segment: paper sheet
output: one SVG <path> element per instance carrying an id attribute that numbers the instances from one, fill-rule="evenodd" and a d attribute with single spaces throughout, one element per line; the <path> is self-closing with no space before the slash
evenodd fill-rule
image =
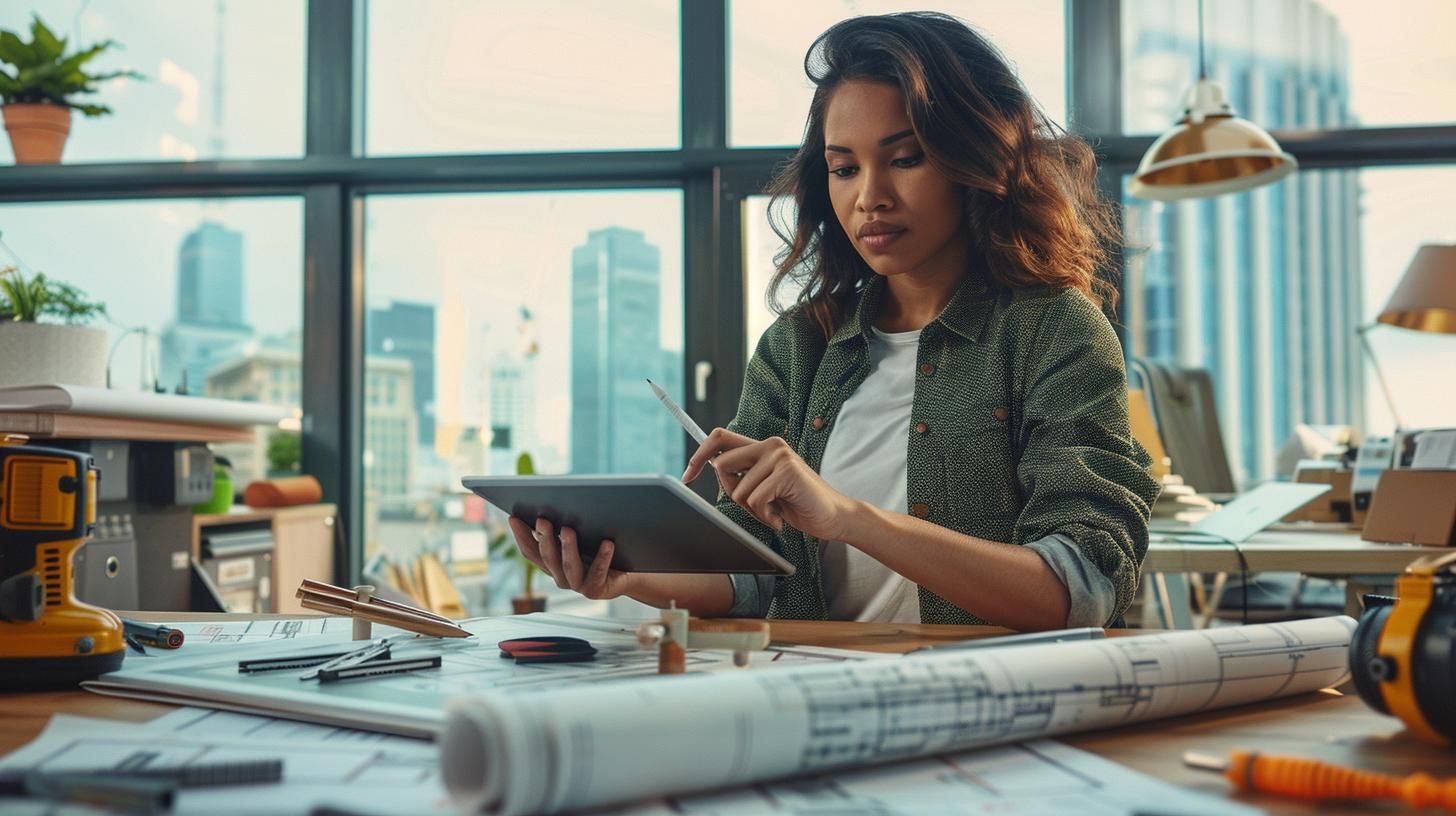
<path id="1" fill-rule="evenodd" d="M 477 636 L 470 639 L 421 638 L 396 645 L 395 658 L 438 653 L 444 660 L 440 669 L 354 680 L 328 686 L 298 681 L 298 671 L 239 675 L 237 661 L 256 657 L 335 651 L 348 634 L 226 648 L 206 648 L 188 653 L 186 644 L 173 656 L 157 660 L 127 660 L 122 669 L 82 685 L 90 690 L 142 699 L 219 708 L 422 737 L 432 736 L 443 725 L 445 702 L 452 697 L 490 691 L 548 685 L 552 688 L 657 674 L 657 653 L 640 647 L 635 636 L 636 621 L 573 618 L 565 615 L 538 614 L 462 621 L 461 625 Z M 520 665 L 500 657 L 496 644 L 503 639 L 544 635 L 568 635 L 588 639 L 599 651 L 593 662 Z M 836 662 L 852 658 L 899 659 L 881 654 L 795 646 L 753 653 L 753 665 L 778 671 L 796 664 Z M 730 651 L 690 649 L 687 659 L 688 672 L 741 671 L 733 666 Z"/>
<path id="2" fill-rule="evenodd" d="M 172 813 L 181 815 L 230 816 L 309 814 L 316 806 L 328 806 L 359 814 L 421 814 L 454 812 L 439 780 L 437 755 L 431 744 L 390 737 L 387 743 L 369 744 L 343 739 L 316 741 L 301 738 L 273 741 L 255 736 L 226 738 L 201 734 L 202 728 L 184 728 L 181 732 L 153 723 L 139 724 L 56 715 L 38 739 L 0 760 L 0 769 L 31 768 L 54 771 L 108 767 L 160 767 L 255 759 L 283 759 L 285 776 L 280 783 L 180 789 Z M 9 814 L 10 803 L 0 799 L 0 810 Z"/>
<path id="3" fill-rule="evenodd" d="M 919 654 L 899 659 L 796 666 L 785 670 L 644 679 L 636 682 L 475 695 L 453 701 L 440 745 L 446 786 L 463 809 L 507 816 L 611 805 L 657 795 L 710 790 L 1198 712 L 1320 689 L 1344 681 L 1354 620 L 1339 616 L 1294 622 L 1169 633 L 1094 641 Z"/>
<path id="4" fill-rule="evenodd" d="M 1081 816 L 1132 816 L 1154 810 L 1161 816 L 1256 816 L 1258 809 L 1168 784 L 1083 751 L 1049 740 L 1039 741 L 754 786 L 696 796 L 670 798 L 618 810 L 594 811 L 599 816 L 754 816 L 768 812 L 832 816 L 937 816 L 1077 814 Z"/>

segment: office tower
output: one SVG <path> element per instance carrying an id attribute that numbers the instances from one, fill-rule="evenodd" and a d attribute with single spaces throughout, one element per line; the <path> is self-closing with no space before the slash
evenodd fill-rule
<path id="1" fill-rule="evenodd" d="M 489 473 L 507 475 L 515 473 L 515 460 L 521 452 L 530 452 L 535 458 L 534 381 L 534 361 L 528 362 L 500 353 L 492 365 L 489 374 Z"/>
<path id="2" fill-rule="evenodd" d="M 371 495 L 404 507 L 408 502 L 408 488 L 414 467 L 413 436 L 417 417 L 413 403 L 410 364 L 405 359 L 368 355 L 365 360 L 365 383 L 366 419 L 364 465 Z M 248 343 L 210 372 L 206 383 L 208 394 L 224 399 L 291 405 L 301 405 L 301 357 L 297 336 L 265 339 Z M 269 477 L 266 454 L 269 430 L 261 430 L 252 443 L 214 443 L 214 449 L 234 462 L 234 482 L 240 487 L 253 480 Z"/>
<path id="3" fill-rule="evenodd" d="M 1363 423 L 1364 388 L 1356 328 L 1362 315 L 1359 171 L 1305 168 L 1286 181 L 1244 193 L 1169 204 L 1125 197 L 1128 251 L 1125 314 L 1129 353 L 1211 370 L 1218 397 L 1218 411 L 1235 478 L 1243 483 L 1274 477 L 1274 453 L 1297 423 Z M 1349 66 L 1346 40 L 1335 19 L 1312 0 L 1241 1 L 1213 3 L 1207 11 L 1209 75 L 1224 84 L 1235 110 L 1270 130 L 1356 126 L 1348 104 Z M 1126 130 L 1133 133 L 1162 132 L 1177 113 L 1177 101 L 1193 77 L 1182 70 L 1199 48 L 1192 6 L 1152 0 L 1129 0 L 1123 4 L 1128 81 L 1124 89 Z"/>
<path id="4" fill-rule="evenodd" d="M 665 421 L 672 421 L 646 384 L 646 380 L 664 378 L 660 325 L 660 249 L 646 242 L 641 232 L 619 227 L 609 227 L 591 232 L 583 245 L 574 248 L 572 256 L 571 357 L 571 469 L 578 473 L 659 473 L 664 463 Z"/>
<path id="5" fill-rule="evenodd" d="M 189 391 L 202 394 L 209 369 L 229 359 L 237 346 L 253 337 L 253 328 L 246 323 L 244 314 L 243 235 L 214 221 L 204 221 L 184 238 L 178 256 L 176 313 L 173 320 L 163 329 L 160 353 L 161 385 L 171 389 L 180 384 L 185 370 Z"/>
<path id="6" fill-rule="evenodd" d="M 417 441 L 423 446 L 433 446 L 435 435 L 435 306 L 423 303 L 392 302 L 387 309 L 369 309 L 366 327 L 367 347 L 370 353 L 404 358 L 409 361 L 413 374 L 413 401 L 418 418 Z"/>

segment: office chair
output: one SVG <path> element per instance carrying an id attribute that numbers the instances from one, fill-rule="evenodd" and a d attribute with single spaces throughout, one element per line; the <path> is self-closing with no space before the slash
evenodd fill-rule
<path id="1" fill-rule="evenodd" d="M 1182 368 L 1146 358 L 1132 357 L 1129 361 L 1129 374 L 1135 376 L 1148 398 L 1157 427 L 1174 472 L 1202 494 L 1232 494 L 1236 490 L 1217 416 L 1214 388 L 1208 370 L 1199 368 Z"/>
<path id="2" fill-rule="evenodd" d="M 1131 357 L 1128 366 L 1129 375 L 1145 393 L 1172 470 L 1202 495 L 1213 495 L 1217 501 L 1225 501 L 1236 489 L 1217 415 L 1214 385 L 1207 369 L 1183 368 L 1148 358 Z M 1289 620 L 1341 612 L 1344 600 L 1342 583 L 1310 579 L 1298 573 L 1267 573 L 1250 574 L 1245 586 L 1238 575 L 1213 576 L 1210 580 L 1196 579 L 1193 595 L 1217 608 L 1204 610 L 1203 618 L 1242 619 L 1246 608 L 1250 622 Z"/>

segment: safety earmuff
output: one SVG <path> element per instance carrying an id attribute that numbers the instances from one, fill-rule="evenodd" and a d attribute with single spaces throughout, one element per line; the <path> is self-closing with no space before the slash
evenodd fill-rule
<path id="1" fill-rule="evenodd" d="M 1413 733 L 1427 741 L 1446 746 L 1456 743 L 1456 551 L 1447 554 L 1424 557 L 1411 564 L 1397 580 L 1396 599 L 1367 598 L 1367 608 L 1359 621 L 1350 646 L 1350 666 L 1355 686 L 1361 698 L 1374 709 L 1400 718 Z"/>

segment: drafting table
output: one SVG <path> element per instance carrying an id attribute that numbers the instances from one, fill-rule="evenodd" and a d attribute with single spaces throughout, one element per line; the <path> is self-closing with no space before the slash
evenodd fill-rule
<path id="1" fill-rule="evenodd" d="M 1186 749 L 1218 754 L 1238 747 L 1313 757 L 1332 762 L 1391 773 L 1427 772 L 1440 777 L 1456 776 L 1456 752 L 1435 751 L 1405 734 L 1398 720 L 1373 713 L 1354 694 L 1318 693 L 1270 703 L 1067 738 L 1061 741 L 1161 779 L 1205 792 L 1225 794 L 1228 786 L 1220 776 L 1185 768 L 1179 758 Z M 772 621 L 773 638 L 779 642 L 900 653 L 925 645 L 1007 633 L 996 627 Z M 13 750 L 37 735 L 54 712 L 143 722 L 172 709 L 168 706 L 105 697 L 80 690 L 6 696 L 7 715 L 0 719 L 0 754 Z M 1243 800 L 1274 813 L 1369 813 L 1367 808 L 1340 809 L 1329 805 L 1312 806 L 1270 797 L 1249 797 Z M 268 618 L 282 616 L 205 615 L 198 613 L 149 613 L 152 620 Z M 1143 630 L 1118 630 L 1109 634 L 1140 634 Z"/>

